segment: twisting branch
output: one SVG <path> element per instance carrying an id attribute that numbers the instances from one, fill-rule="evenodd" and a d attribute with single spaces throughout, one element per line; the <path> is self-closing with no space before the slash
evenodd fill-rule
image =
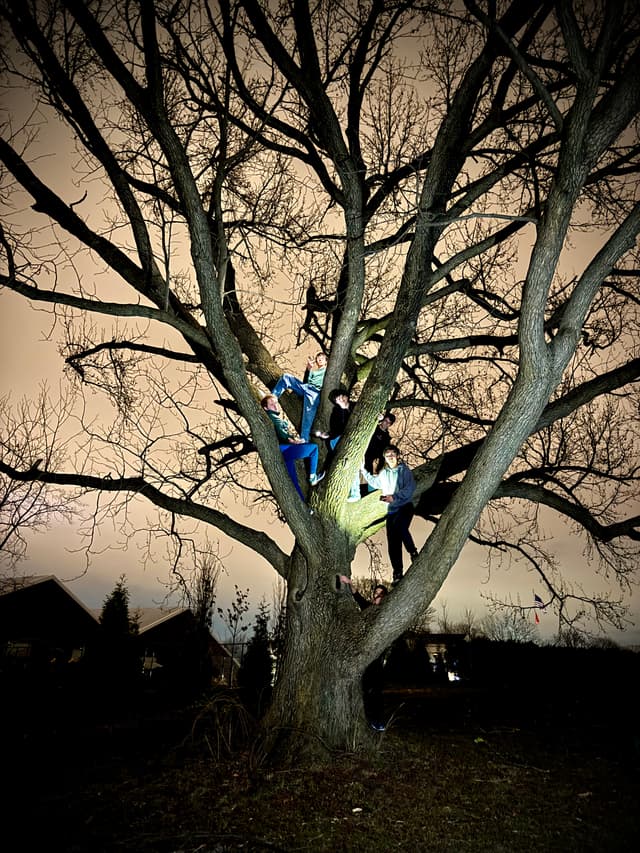
<path id="1" fill-rule="evenodd" d="M 206 523 L 217 528 L 233 539 L 254 549 L 264 557 L 280 574 L 284 574 L 287 556 L 266 534 L 234 521 L 226 514 L 189 500 L 168 495 L 140 476 L 124 477 L 119 478 L 107 476 L 103 477 L 77 473 L 70 474 L 50 471 L 35 464 L 28 469 L 21 470 L 0 460 L 0 472 L 19 482 L 38 482 L 61 486 L 69 486 L 101 492 L 120 492 L 143 496 L 160 508 L 176 515 L 192 518 Z"/>

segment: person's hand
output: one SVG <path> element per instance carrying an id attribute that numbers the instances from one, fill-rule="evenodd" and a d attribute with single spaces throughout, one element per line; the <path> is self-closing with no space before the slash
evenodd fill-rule
<path id="1" fill-rule="evenodd" d="M 307 358 L 307 370 L 311 370 L 314 368 L 315 364 L 315 360 L 311 358 Z"/>
<path id="2" fill-rule="evenodd" d="M 290 438 L 289 441 L 289 443 L 294 444 L 300 444 L 304 443 L 303 439 L 301 438 Z"/>
<path id="3" fill-rule="evenodd" d="M 344 575 L 340 575 L 340 579 L 341 583 L 349 585 L 351 585 L 351 579 L 348 577 Z"/>
<path id="4" fill-rule="evenodd" d="M 393 496 L 391 495 L 384 495 L 380 497 L 380 501 L 382 501 L 389 504 L 393 502 Z"/>

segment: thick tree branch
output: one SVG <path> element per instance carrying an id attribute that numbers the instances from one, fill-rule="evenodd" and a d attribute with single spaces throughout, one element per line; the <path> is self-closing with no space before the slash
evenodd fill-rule
<path id="1" fill-rule="evenodd" d="M 625 537 L 635 541 L 640 541 L 640 516 L 634 516 L 621 521 L 609 524 L 601 524 L 587 508 L 572 501 L 556 492 L 528 483 L 507 482 L 500 485 L 493 498 L 511 497 L 534 502 L 546 506 L 575 521 L 596 539 L 605 542 L 609 542 L 616 538 Z"/>
<path id="2" fill-rule="evenodd" d="M 186 499 L 168 495 L 140 476 L 124 477 L 101 477 L 78 473 L 63 473 L 50 471 L 35 464 L 27 470 L 20 470 L 0 460 L 0 472 L 19 482 L 39 482 L 53 485 L 77 487 L 87 491 L 92 490 L 103 492 L 119 492 L 142 496 L 158 507 L 179 516 L 189 517 L 215 527 L 234 540 L 255 550 L 263 557 L 282 575 L 286 575 L 287 556 L 274 542 L 270 537 L 252 527 L 248 527 L 232 520 L 227 514 Z"/>

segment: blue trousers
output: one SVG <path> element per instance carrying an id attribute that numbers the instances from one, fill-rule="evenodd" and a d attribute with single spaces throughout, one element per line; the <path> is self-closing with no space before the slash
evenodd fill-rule
<path id="1" fill-rule="evenodd" d="M 273 395 L 278 397 L 287 389 L 292 390 L 295 394 L 303 399 L 303 410 L 300 431 L 300 436 L 305 442 L 309 442 L 311 429 L 320 401 L 320 393 L 315 387 L 303 382 L 296 377 L 290 374 L 283 374 L 278 381 L 272 391 Z"/>
<path id="2" fill-rule="evenodd" d="M 318 446 L 314 443 L 307 442 L 303 444 L 280 444 L 279 446 L 282 453 L 284 462 L 290 477 L 303 501 L 305 498 L 300 487 L 297 475 L 296 464 L 297 459 L 309 458 L 309 476 L 313 476 L 317 473 L 318 459 Z"/>

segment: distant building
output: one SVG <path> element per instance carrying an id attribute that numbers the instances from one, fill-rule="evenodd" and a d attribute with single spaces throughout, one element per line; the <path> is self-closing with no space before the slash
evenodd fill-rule
<path id="1" fill-rule="evenodd" d="M 184 666 L 194 652 L 193 644 L 197 627 L 197 622 L 191 610 L 187 608 L 160 609 L 156 608 L 138 608 L 132 612 L 138 618 L 139 634 L 143 656 L 143 672 L 150 678 L 159 673 L 160 669 L 176 669 Z M 237 665 L 230 653 L 209 631 L 206 637 L 207 648 L 206 655 L 214 678 L 225 683 L 235 680 Z"/>
<path id="2" fill-rule="evenodd" d="M 53 665 L 77 663 L 85 657 L 85 652 L 99 641 L 101 609 L 90 610 L 54 575 L 6 579 L 0 577 L 0 673 L 11 671 L 15 673 L 48 669 Z M 142 673 L 149 677 L 162 671 L 163 679 L 183 677 L 206 660 L 208 670 L 223 682 L 233 681 L 238 667 L 231 655 L 209 632 L 200 636 L 206 644 L 205 650 L 197 646 L 196 620 L 190 608 L 130 608 L 130 614 L 138 620 Z"/>
<path id="3" fill-rule="evenodd" d="M 0 579 L 0 668 L 27 670 L 51 664 L 74 663 L 82 659 L 88 647 L 96 641 L 99 631 L 98 620 L 55 576 L 26 576 L 19 579 Z"/>
<path id="4" fill-rule="evenodd" d="M 431 633 L 423 631 L 407 631 L 392 644 L 386 656 L 386 665 L 387 679 L 398 684 L 420 684 L 452 682 L 465 678 L 467 673 L 467 652 L 466 635 L 462 633 Z"/>

